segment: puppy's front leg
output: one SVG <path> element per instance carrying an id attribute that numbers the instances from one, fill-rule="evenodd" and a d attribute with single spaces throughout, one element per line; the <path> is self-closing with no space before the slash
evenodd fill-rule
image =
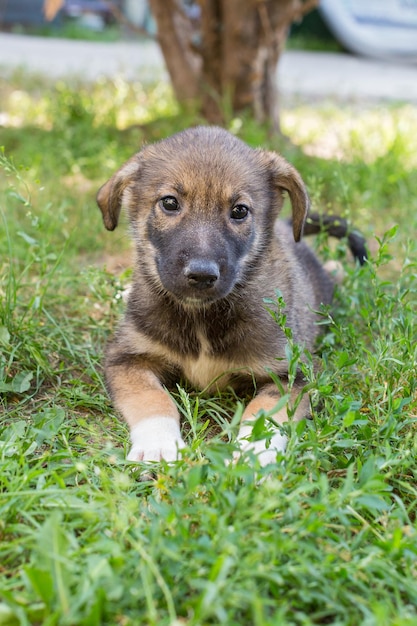
<path id="1" fill-rule="evenodd" d="M 267 413 L 272 412 L 279 402 L 281 396 L 275 385 L 271 384 L 262 388 L 258 394 L 248 405 L 243 414 L 241 424 L 238 435 L 238 442 L 242 451 L 251 450 L 257 455 L 262 466 L 275 462 L 277 453 L 286 451 L 287 437 L 282 435 L 277 428 L 271 437 L 269 447 L 266 447 L 266 440 L 248 441 L 248 439 L 252 433 L 253 423 L 258 413 L 262 410 Z M 293 419 L 299 420 L 309 415 L 309 400 L 308 395 L 304 395 L 295 412 Z M 287 407 L 285 406 L 272 414 L 272 418 L 278 425 L 288 421 Z M 291 401 L 293 402 L 302 390 L 302 387 L 294 386 L 291 392 Z"/>
<path id="2" fill-rule="evenodd" d="M 127 459 L 133 461 L 173 461 L 177 459 L 181 448 L 186 446 L 181 436 L 179 424 L 180 420 L 178 411 L 173 401 L 169 395 L 163 388 L 157 376 L 149 369 L 136 362 L 115 365 L 107 365 L 106 372 L 107 381 L 114 404 L 129 425 L 132 446 Z"/>

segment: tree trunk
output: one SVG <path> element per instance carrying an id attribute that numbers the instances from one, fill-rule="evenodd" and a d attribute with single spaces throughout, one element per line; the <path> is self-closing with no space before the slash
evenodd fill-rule
<path id="1" fill-rule="evenodd" d="M 193 28 L 191 22 L 183 11 L 180 0 L 149 0 L 150 7 L 156 22 L 158 32 L 157 36 L 177 99 L 183 103 L 197 100 L 200 96 L 199 85 L 201 73 L 201 56 L 194 51 L 192 43 L 193 35 Z"/>
<path id="2" fill-rule="evenodd" d="M 150 0 L 150 5 L 157 24 L 159 41 L 171 79 L 176 97 L 181 103 L 198 102 L 205 117 L 212 123 L 224 123 L 227 113 L 237 114 L 248 110 L 258 121 L 269 123 L 275 130 L 279 129 L 277 66 L 291 23 L 318 4 L 318 0 L 199 0 L 200 14 L 198 29 L 194 27 L 191 18 L 186 13 L 180 0 Z"/>

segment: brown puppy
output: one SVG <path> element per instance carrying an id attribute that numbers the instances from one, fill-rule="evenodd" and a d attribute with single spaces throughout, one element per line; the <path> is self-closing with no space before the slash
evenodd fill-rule
<path id="1" fill-rule="evenodd" d="M 300 240 L 309 207 L 309 199 L 300 175 L 284 158 L 275 153 L 251 148 L 224 130 L 216 127 L 199 127 L 185 131 L 145 148 L 129 160 L 98 192 L 97 199 L 107 230 L 116 228 L 122 205 L 128 212 L 136 253 L 133 281 L 124 318 L 108 347 L 105 366 L 107 384 L 114 403 L 130 427 L 132 446 L 128 459 L 139 461 L 175 460 L 184 443 L 181 437 L 178 411 L 166 388 L 183 378 L 199 389 L 232 387 L 240 389 L 256 384 L 257 394 L 244 411 L 239 436 L 243 447 L 253 448 L 264 465 L 275 460 L 276 452 L 285 450 L 285 438 L 276 430 L 268 449 L 263 441 L 248 443 L 252 422 L 260 410 L 273 411 L 281 397 L 268 372 L 273 372 L 286 382 L 285 335 L 264 307 L 263 298 L 274 298 L 276 289 L 280 289 L 286 304 L 285 313 L 295 341 L 312 351 L 319 330 L 315 311 L 332 299 L 333 282 L 311 250 Z M 292 226 L 277 220 L 286 191 L 292 202 Z M 308 399 L 305 395 L 295 412 L 295 420 L 309 414 Z M 272 413 L 277 424 L 287 421 L 287 408 Z M 302 391 L 302 383 L 296 383 L 290 392 L 293 399 Z"/>

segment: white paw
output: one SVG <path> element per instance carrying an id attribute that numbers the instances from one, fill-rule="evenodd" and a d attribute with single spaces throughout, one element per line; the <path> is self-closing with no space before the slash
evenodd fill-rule
<path id="1" fill-rule="evenodd" d="M 137 462 L 157 462 L 163 460 L 170 462 L 177 460 L 180 456 L 180 450 L 186 446 L 181 436 L 179 425 L 174 418 L 154 416 L 143 420 L 131 430 L 131 435 L 132 447 L 126 459 Z"/>
<path id="2" fill-rule="evenodd" d="M 268 447 L 265 439 L 253 441 L 248 441 L 248 437 L 249 437 L 253 428 L 249 425 L 243 425 L 240 430 L 238 436 L 238 441 L 241 452 L 236 455 L 237 459 L 244 452 L 251 451 L 257 456 L 262 467 L 276 462 L 277 453 L 281 453 L 285 452 L 287 441 L 287 437 L 279 432 L 275 432 L 271 438 Z"/>

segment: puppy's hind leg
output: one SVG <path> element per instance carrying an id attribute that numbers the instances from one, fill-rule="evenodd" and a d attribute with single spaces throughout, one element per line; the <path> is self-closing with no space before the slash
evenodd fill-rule
<path id="1" fill-rule="evenodd" d="M 180 431 L 178 410 L 170 396 L 163 388 L 157 376 L 149 369 L 139 365 L 137 356 L 134 363 L 128 362 L 117 364 L 108 364 L 106 370 L 106 376 L 111 395 L 115 406 L 120 412 L 129 426 L 132 446 L 127 459 L 133 461 L 142 461 L 147 462 L 164 460 L 168 462 L 178 459 L 180 449 L 185 447 Z"/>
<path id="2" fill-rule="evenodd" d="M 263 439 L 251 441 L 249 439 L 252 433 L 253 427 L 253 423 L 261 411 L 269 413 L 276 424 L 282 424 L 288 421 L 287 405 L 281 408 L 274 409 L 279 406 L 281 397 L 280 393 L 275 385 L 271 384 L 263 387 L 257 395 L 248 405 L 243 414 L 241 424 L 238 435 L 238 442 L 242 451 L 253 451 L 258 457 L 261 466 L 265 466 L 276 461 L 277 453 L 285 451 L 287 443 L 287 437 L 280 432 L 278 428 L 275 428 L 267 448 L 267 440 Z M 310 411 L 309 400 L 307 393 L 302 398 L 297 407 L 293 419 L 298 421 L 308 416 Z M 290 400 L 293 403 L 302 390 L 302 387 L 294 386 L 291 391 Z"/>

